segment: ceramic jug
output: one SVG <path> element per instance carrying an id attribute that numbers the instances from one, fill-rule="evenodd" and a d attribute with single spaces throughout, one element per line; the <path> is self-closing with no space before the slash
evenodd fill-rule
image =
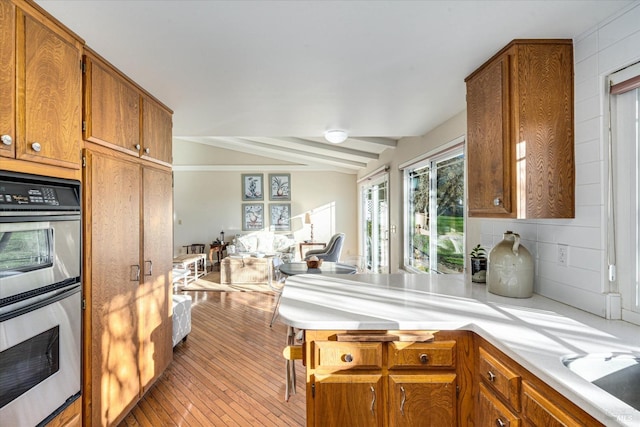
<path id="1" fill-rule="evenodd" d="M 503 234 L 503 240 L 496 245 L 489 253 L 487 275 L 487 287 L 489 292 L 507 297 L 522 298 L 527 298 L 531 296 L 533 292 L 533 286 L 534 270 L 533 259 L 530 253 L 524 246 L 520 244 L 520 238 L 519 234 L 508 231 Z"/>

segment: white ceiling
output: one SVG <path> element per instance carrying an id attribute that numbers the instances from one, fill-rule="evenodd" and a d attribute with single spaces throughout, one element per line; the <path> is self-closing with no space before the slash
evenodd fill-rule
<path id="1" fill-rule="evenodd" d="M 291 161 L 303 165 L 325 165 L 355 172 L 401 137 L 422 135 L 465 108 L 464 78 L 513 38 L 574 38 L 634 1 L 629 0 L 505 1 L 282 1 L 260 0 L 251 1 L 41 0 L 36 2 L 80 36 L 95 50 L 174 111 L 174 138 Z M 338 147 L 322 141 L 323 131 L 333 128 L 347 129 L 351 139 Z"/>

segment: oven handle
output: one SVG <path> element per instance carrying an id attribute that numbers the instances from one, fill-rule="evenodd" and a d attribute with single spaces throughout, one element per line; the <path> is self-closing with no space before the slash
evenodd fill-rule
<path id="1" fill-rule="evenodd" d="M 3 322 L 41 308 L 67 298 L 72 295 L 81 292 L 81 283 L 77 283 L 68 288 L 53 292 L 51 296 L 20 308 L 0 315 L 0 322 Z"/>

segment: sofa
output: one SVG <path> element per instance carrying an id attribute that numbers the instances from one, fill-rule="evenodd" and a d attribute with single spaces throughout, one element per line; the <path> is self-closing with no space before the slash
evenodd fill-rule
<path id="1" fill-rule="evenodd" d="M 271 255 L 278 254 L 286 262 L 291 261 L 295 254 L 296 242 L 292 235 L 281 234 L 268 231 L 262 231 L 241 235 L 236 235 L 233 241 L 232 248 L 227 248 L 227 254 L 239 253 L 242 254 L 255 254 L 260 253 L 266 255 Z"/>

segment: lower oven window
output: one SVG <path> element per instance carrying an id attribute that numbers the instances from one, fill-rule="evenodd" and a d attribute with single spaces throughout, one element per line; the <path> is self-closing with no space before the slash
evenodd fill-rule
<path id="1" fill-rule="evenodd" d="M 60 362 L 59 353 L 59 325 L 1 352 L 0 353 L 0 409 L 12 401 L 58 371 Z"/>

